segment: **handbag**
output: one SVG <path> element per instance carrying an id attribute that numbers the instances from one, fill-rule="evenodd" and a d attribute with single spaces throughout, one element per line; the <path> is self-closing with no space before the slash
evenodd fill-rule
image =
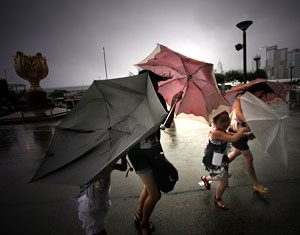
<path id="1" fill-rule="evenodd" d="M 154 155 L 154 157 L 149 158 L 149 163 L 151 167 L 155 180 L 158 186 L 158 187 L 162 192 L 167 193 L 173 190 L 177 181 L 179 180 L 178 172 L 176 168 L 168 160 L 164 155 L 163 152 L 159 152 L 159 154 Z"/>

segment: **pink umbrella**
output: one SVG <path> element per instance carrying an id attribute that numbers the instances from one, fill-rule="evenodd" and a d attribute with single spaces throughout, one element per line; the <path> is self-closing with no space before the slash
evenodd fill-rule
<path id="1" fill-rule="evenodd" d="M 157 44 L 157 46 L 151 54 L 137 65 L 139 67 L 145 70 L 149 70 L 163 77 L 167 77 L 167 80 L 159 82 L 159 91 L 164 97 L 169 105 L 171 105 L 173 95 L 179 91 L 183 91 L 182 99 L 176 107 L 175 112 L 177 115 L 181 113 L 190 114 L 203 117 L 208 122 L 218 113 L 229 110 L 229 105 L 218 89 L 213 70 L 213 64 L 203 62 L 192 59 L 171 50 L 165 46 Z"/>
<path id="2" fill-rule="evenodd" d="M 233 104 L 235 99 L 237 95 L 242 93 L 255 84 L 264 83 L 268 86 L 270 87 L 273 92 L 267 94 L 267 96 L 262 99 L 265 102 L 270 105 L 285 102 L 286 97 L 289 92 L 290 92 L 291 88 L 291 86 L 287 84 L 284 84 L 276 82 L 271 82 L 265 79 L 259 78 L 257 79 L 252 81 L 246 84 L 242 84 L 235 87 L 228 91 L 225 97 L 231 105 Z"/>

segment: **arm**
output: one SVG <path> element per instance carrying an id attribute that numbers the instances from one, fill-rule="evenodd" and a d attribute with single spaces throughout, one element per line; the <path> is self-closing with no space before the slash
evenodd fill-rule
<path id="1" fill-rule="evenodd" d="M 233 134 L 234 133 L 229 133 L 218 130 L 213 130 L 211 133 L 211 138 L 214 140 L 222 140 L 228 142 L 234 142 L 238 141 L 241 137 L 243 137 L 245 132 L 249 131 L 249 128 L 247 127 L 242 127 L 238 132 Z"/>
<path id="2" fill-rule="evenodd" d="M 127 166 L 126 153 L 121 157 L 121 162 L 120 164 L 116 163 L 113 167 L 113 169 L 121 171 L 125 171 L 127 170 Z"/>
<path id="3" fill-rule="evenodd" d="M 238 97 L 235 102 L 235 109 L 236 115 L 239 120 L 243 122 L 245 122 L 245 118 L 243 114 L 241 105 L 240 98 Z"/>
<path id="4" fill-rule="evenodd" d="M 170 128 L 172 122 L 173 122 L 175 110 L 175 106 L 170 112 L 168 116 L 168 120 L 166 121 L 165 126 L 166 128 Z M 173 107 L 173 105 L 182 99 L 182 95 L 183 93 L 184 92 L 180 91 L 174 95 L 172 99 L 171 107 Z"/>

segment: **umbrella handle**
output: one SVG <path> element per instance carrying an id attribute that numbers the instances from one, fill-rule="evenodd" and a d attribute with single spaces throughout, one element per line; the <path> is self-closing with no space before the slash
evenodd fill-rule
<path id="1" fill-rule="evenodd" d="M 176 105 L 178 101 L 178 99 L 176 99 L 171 108 L 168 114 L 166 119 L 165 119 L 164 123 L 160 125 L 160 129 L 163 130 L 167 129 L 166 128 L 165 126 L 170 116 Z"/>

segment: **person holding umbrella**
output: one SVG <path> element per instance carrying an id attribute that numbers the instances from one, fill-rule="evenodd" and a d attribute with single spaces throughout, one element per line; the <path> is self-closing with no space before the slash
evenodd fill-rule
<path id="1" fill-rule="evenodd" d="M 237 141 L 232 144 L 234 148 L 232 152 L 228 155 L 230 163 L 238 156 L 242 154 L 244 156 L 246 169 L 254 184 L 253 187 L 254 190 L 261 193 L 268 193 L 269 189 L 263 186 L 257 178 L 253 164 L 253 156 L 249 148 L 248 144 L 248 140 L 255 138 L 253 134 L 252 136 L 244 137 Z M 237 96 L 233 105 L 233 110 L 230 115 L 232 120 L 229 130 L 233 132 L 237 132 L 240 128 L 247 125 L 242 109 L 240 100 L 240 96 L 247 91 L 251 93 L 258 98 L 262 100 L 266 97 L 268 93 L 272 93 L 272 89 L 264 83 L 256 83 L 246 89 Z"/>
<path id="2" fill-rule="evenodd" d="M 153 134 L 152 134 L 134 146 L 130 148 L 128 152 L 128 156 L 136 172 L 140 178 L 144 185 L 140 195 L 138 205 L 134 219 L 136 226 L 142 230 L 142 234 L 145 235 L 151 234 L 151 232 L 155 229 L 153 223 L 148 221 L 157 202 L 160 200 L 161 194 L 153 175 L 148 159 L 154 157 L 162 152 L 162 148 L 160 142 L 160 128 Z M 148 73 L 150 77 L 152 83 L 157 95 L 163 107 L 167 112 L 167 107 L 166 102 L 164 98 L 158 91 L 158 82 L 166 79 L 150 71 L 143 70 L 139 73 Z M 168 116 L 167 120 L 164 125 L 165 127 L 169 128 L 173 120 L 174 116 L 174 109 L 172 109 Z M 172 102 L 172 106 L 177 101 L 181 100 L 182 96 L 182 90 L 173 96 Z"/>

